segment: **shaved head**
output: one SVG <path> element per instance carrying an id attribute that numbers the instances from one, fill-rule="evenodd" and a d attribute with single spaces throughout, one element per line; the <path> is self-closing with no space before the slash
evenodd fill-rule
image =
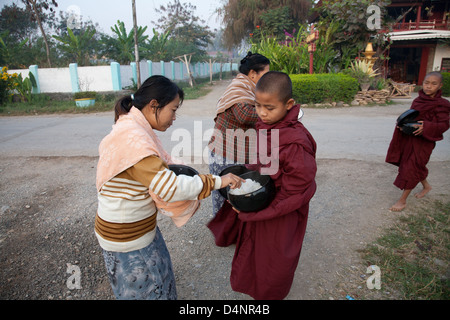
<path id="1" fill-rule="evenodd" d="M 435 76 L 439 78 L 440 82 L 443 83 L 443 77 L 441 73 L 436 71 L 435 71 L 428 73 L 425 77 L 425 79 L 431 76 Z"/>
<path id="2" fill-rule="evenodd" d="M 275 71 L 269 71 L 261 77 L 256 86 L 256 91 L 267 93 L 275 94 L 281 102 L 285 103 L 292 98 L 292 82 L 290 78 L 286 73 Z"/>

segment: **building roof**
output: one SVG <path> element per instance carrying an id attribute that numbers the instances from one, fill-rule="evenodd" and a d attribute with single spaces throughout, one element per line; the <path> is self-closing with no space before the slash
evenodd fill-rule
<path id="1" fill-rule="evenodd" d="M 407 30 L 409 31 L 404 31 L 392 32 L 386 35 L 387 36 L 393 41 L 409 40 L 430 39 L 446 38 L 450 38 L 450 30 Z"/>

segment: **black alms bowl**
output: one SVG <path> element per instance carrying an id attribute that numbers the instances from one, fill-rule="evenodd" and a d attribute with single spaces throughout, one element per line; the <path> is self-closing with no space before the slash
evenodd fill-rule
<path id="1" fill-rule="evenodd" d="M 402 127 L 404 124 L 409 123 L 415 122 L 416 117 L 419 115 L 419 111 L 418 111 L 414 109 L 408 109 L 400 115 L 397 119 L 397 126 Z"/>
<path id="2" fill-rule="evenodd" d="M 177 176 L 181 174 L 189 176 L 194 176 L 199 174 L 196 170 L 188 166 L 184 165 L 173 164 L 168 166 L 170 170 L 174 172 Z"/>
<path id="3" fill-rule="evenodd" d="M 221 171 L 219 175 L 220 176 L 227 175 L 225 174 L 231 173 L 235 175 L 239 176 L 245 173 L 251 171 L 248 169 L 243 165 L 234 165 L 229 167 L 228 167 Z M 227 188 L 221 188 L 223 189 L 219 189 L 219 193 L 226 199 L 228 199 L 227 196 Z"/>
<path id="4" fill-rule="evenodd" d="M 251 179 L 260 183 L 262 187 L 255 191 L 247 194 L 241 195 L 234 195 L 229 192 L 231 188 L 227 187 L 227 193 L 228 199 L 231 205 L 235 208 L 241 212 L 252 212 L 259 211 L 267 207 L 271 203 L 275 196 L 276 193 L 274 181 L 267 175 L 262 175 L 255 171 L 250 171 L 239 176 L 244 179 Z"/>
<path id="5" fill-rule="evenodd" d="M 403 124 L 401 128 L 402 128 L 402 132 L 408 135 L 413 135 L 414 131 L 416 131 L 418 128 L 414 126 L 421 124 L 417 122 L 410 122 L 412 123 L 407 123 Z"/>

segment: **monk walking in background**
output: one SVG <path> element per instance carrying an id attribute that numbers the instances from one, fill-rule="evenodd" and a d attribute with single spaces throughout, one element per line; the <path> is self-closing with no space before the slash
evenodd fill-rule
<path id="1" fill-rule="evenodd" d="M 399 167 L 397 176 L 393 184 L 404 191 L 398 201 L 389 209 L 392 211 L 402 211 L 406 206 L 406 201 L 411 192 L 420 182 L 424 189 L 414 195 L 418 198 L 423 198 L 432 188 L 430 184 L 427 180 L 428 170 L 426 166 L 429 160 L 437 141 L 443 140 L 443 133 L 449 129 L 450 102 L 442 97 L 443 76 L 438 72 L 430 72 L 425 78 L 423 84 L 423 89 L 419 91 L 419 95 L 412 103 L 411 108 L 420 112 L 417 117 L 418 123 L 417 128 L 412 135 L 408 135 L 403 132 L 401 128 L 396 127 L 386 157 L 386 162 L 390 163 Z"/>

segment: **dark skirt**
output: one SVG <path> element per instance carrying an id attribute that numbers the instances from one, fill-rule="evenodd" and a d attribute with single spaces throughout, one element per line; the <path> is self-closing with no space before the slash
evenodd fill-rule
<path id="1" fill-rule="evenodd" d="M 170 256 L 163 238 L 158 227 L 157 228 L 155 238 L 146 248 L 128 252 L 114 252 L 103 250 L 103 254 L 106 266 L 107 272 L 115 297 L 121 300 L 177 300 L 175 280 Z"/>

